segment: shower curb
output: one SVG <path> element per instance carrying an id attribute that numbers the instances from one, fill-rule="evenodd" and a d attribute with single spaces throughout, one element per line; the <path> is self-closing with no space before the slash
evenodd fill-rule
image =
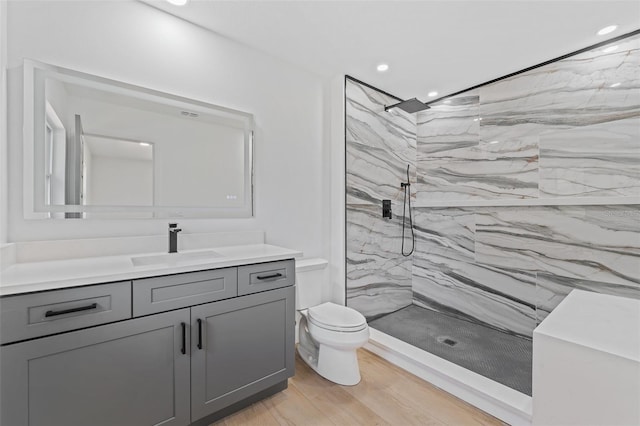
<path id="1" fill-rule="evenodd" d="M 528 426 L 532 424 L 532 398 L 508 387 L 459 366 L 374 329 L 370 329 L 371 336 L 369 341 L 364 348 L 397 366 L 476 407 L 511 425 L 518 426 Z"/>

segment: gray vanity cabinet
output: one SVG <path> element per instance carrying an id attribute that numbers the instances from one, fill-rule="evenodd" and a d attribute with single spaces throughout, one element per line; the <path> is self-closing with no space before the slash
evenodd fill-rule
<path id="1" fill-rule="evenodd" d="M 295 265 L 292 260 L 279 261 L 137 279 L 129 281 L 0 298 L 8 337 L 0 348 L 0 425 L 40 426 L 151 425 L 179 426 L 212 421 L 242 406 L 286 388 L 288 378 L 294 375 Z"/>
<path id="2" fill-rule="evenodd" d="M 192 329 L 191 383 L 192 415 L 193 420 L 201 418 L 281 382 L 294 375 L 294 335 L 295 289 L 292 286 L 198 306 L 191 307 Z"/>
<path id="3" fill-rule="evenodd" d="M 189 308 L 173 311 L 4 346 L 0 350 L 2 373 L 1 387 L 2 401 L 0 424 L 7 425 L 85 426 L 90 425 L 188 425 L 190 421 L 189 378 L 190 370 Z"/>

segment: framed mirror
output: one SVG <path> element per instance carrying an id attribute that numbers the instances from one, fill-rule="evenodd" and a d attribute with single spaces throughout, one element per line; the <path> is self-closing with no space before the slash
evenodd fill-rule
<path id="1" fill-rule="evenodd" d="M 24 210 L 26 218 L 100 218 L 250 217 L 253 213 L 252 200 L 252 153 L 254 122 L 251 114 L 35 61 L 24 60 Z"/>

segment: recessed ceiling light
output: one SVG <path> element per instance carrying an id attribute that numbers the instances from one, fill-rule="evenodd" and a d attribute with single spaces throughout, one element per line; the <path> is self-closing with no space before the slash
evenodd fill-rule
<path id="1" fill-rule="evenodd" d="M 489 144 L 496 144 L 500 142 L 498 140 L 494 140 L 494 141 L 489 142 Z"/>
<path id="2" fill-rule="evenodd" d="M 615 45 L 608 47 L 604 49 L 603 50 L 604 53 L 610 53 L 618 49 L 618 45 Z"/>
<path id="3" fill-rule="evenodd" d="M 389 65 L 385 63 L 382 63 L 376 66 L 378 67 L 376 68 L 378 72 L 384 72 L 388 70 L 389 69 Z"/>
<path id="4" fill-rule="evenodd" d="M 610 87 L 613 88 L 620 86 L 622 84 L 619 82 L 616 83 L 612 84 L 611 83 Z"/>
<path id="5" fill-rule="evenodd" d="M 616 30 L 617 29 L 617 25 L 611 25 L 600 29 L 597 33 L 597 35 L 605 35 L 610 33 Z"/>
<path id="6" fill-rule="evenodd" d="M 432 91 L 428 93 L 429 98 L 430 97 L 434 97 L 438 95 L 438 92 L 436 91 Z"/>
<path id="7" fill-rule="evenodd" d="M 189 0 L 167 0 L 168 3 L 178 6 L 182 6 L 187 4 Z"/>

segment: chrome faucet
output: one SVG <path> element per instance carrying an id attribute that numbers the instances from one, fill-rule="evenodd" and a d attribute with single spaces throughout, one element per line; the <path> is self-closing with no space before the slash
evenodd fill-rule
<path id="1" fill-rule="evenodd" d="M 177 223 L 169 223 L 169 231 L 168 229 L 169 235 L 169 253 L 177 253 L 177 240 L 178 232 L 179 232 L 183 231 L 181 230 L 183 229 L 177 228 Z"/>

